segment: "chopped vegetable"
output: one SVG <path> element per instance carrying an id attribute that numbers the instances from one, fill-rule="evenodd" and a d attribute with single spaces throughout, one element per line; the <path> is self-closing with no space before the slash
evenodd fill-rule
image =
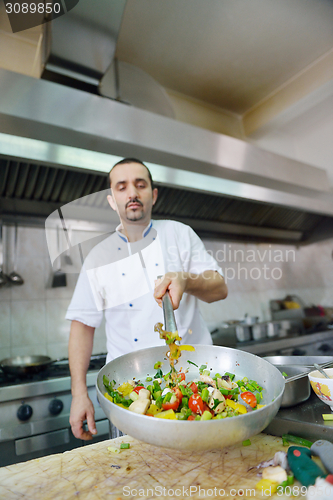
<path id="1" fill-rule="evenodd" d="M 247 411 L 245 407 L 241 404 L 234 401 L 230 399 L 226 400 L 226 405 L 236 410 L 240 413 L 244 414 L 248 412 Z"/>
<path id="2" fill-rule="evenodd" d="M 268 479 L 261 479 L 256 485 L 256 489 L 257 489 L 263 493 L 261 494 L 265 494 L 265 490 L 269 490 L 271 494 L 275 493 L 277 491 L 278 483 L 274 481 L 272 481 Z"/>
<path id="3" fill-rule="evenodd" d="M 294 443 L 298 445 L 303 446 L 310 448 L 311 448 L 312 444 L 314 443 L 310 441 L 299 437 L 288 434 L 283 434 L 282 437 L 283 440 L 288 442 L 290 443 Z"/>
<path id="4" fill-rule="evenodd" d="M 328 421 L 329 421 L 333 420 L 333 414 L 322 414 L 322 416 L 323 420 Z"/>
<path id="5" fill-rule="evenodd" d="M 193 362 L 189 360 L 187 360 L 188 363 L 197 367 L 199 366 Z"/>
<path id="6" fill-rule="evenodd" d="M 257 400 L 255 396 L 252 392 L 248 391 L 247 392 L 243 392 L 240 396 L 243 400 L 246 403 L 253 408 L 255 408 L 257 405 Z"/>
<path id="7" fill-rule="evenodd" d="M 113 402 L 113 400 L 112 396 L 110 396 L 106 391 L 104 394 L 104 398 L 105 396 L 106 398 L 107 399 L 112 402 Z"/>
<path id="8" fill-rule="evenodd" d="M 158 418 L 169 419 L 175 420 L 177 418 L 175 413 L 172 409 L 168 409 L 170 410 L 159 412 L 161 413 L 156 414 L 157 419 Z"/>
<path id="9" fill-rule="evenodd" d="M 113 453 L 120 453 L 120 450 L 117 448 L 113 446 L 110 446 L 106 449 L 109 449 L 107 450 Z"/>
<path id="10" fill-rule="evenodd" d="M 242 443 L 243 446 L 250 446 L 251 444 L 251 443 L 250 439 L 246 439 L 248 440 L 244 440 Z"/>
<path id="11" fill-rule="evenodd" d="M 130 443 L 121 443 L 120 445 L 120 449 L 129 449 L 130 447 Z"/>
<path id="12" fill-rule="evenodd" d="M 118 406 L 136 413 L 156 418 L 187 420 L 207 420 L 228 418 L 248 413 L 247 407 L 239 402 L 243 400 L 253 408 L 258 409 L 265 405 L 258 404 L 262 399 L 263 388 L 255 381 L 244 377 L 240 380 L 235 381 L 235 374 L 227 372 L 222 376 L 207 369 L 207 365 L 201 365 L 199 369 L 200 380 L 196 379 L 186 382 L 186 374 L 188 370 L 181 368 L 178 372 L 174 368 L 164 376 L 160 367 L 162 363 L 158 361 L 154 366 L 157 372 L 154 378 L 147 376 L 146 381 L 151 383 L 145 385 L 140 381 L 129 380 L 120 385 L 116 390 L 114 380 L 110 383 L 105 375 L 103 381 L 106 388 L 105 397 Z M 197 367 L 194 362 L 189 363 Z"/>
<path id="13" fill-rule="evenodd" d="M 154 365 L 154 369 L 156 370 L 160 368 L 161 368 L 162 364 L 162 362 L 160 361 L 156 362 Z"/>
<path id="14" fill-rule="evenodd" d="M 203 412 L 203 402 L 201 396 L 197 394 L 193 394 L 190 398 L 188 403 L 189 407 L 195 414 L 200 414 L 200 416 Z"/>
<path id="15" fill-rule="evenodd" d="M 283 370 L 282 374 L 286 379 L 288 376 Z"/>
<path id="16" fill-rule="evenodd" d="M 271 467 L 264 468 L 262 474 L 262 478 L 264 479 L 268 479 L 275 482 L 279 484 L 287 480 L 287 474 L 285 470 L 285 469 L 280 466 L 269 466 Z"/>

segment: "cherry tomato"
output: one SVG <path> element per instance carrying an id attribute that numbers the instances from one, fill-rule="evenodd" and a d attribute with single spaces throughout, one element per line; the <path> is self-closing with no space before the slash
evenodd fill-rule
<path id="1" fill-rule="evenodd" d="M 184 381 L 186 377 L 185 373 L 181 372 L 180 371 L 178 375 L 180 376 L 180 381 Z"/>
<path id="2" fill-rule="evenodd" d="M 189 407 L 194 413 L 198 414 L 202 414 L 203 412 L 203 402 L 201 396 L 197 394 L 193 394 L 190 398 L 188 403 Z"/>
<path id="3" fill-rule="evenodd" d="M 190 386 L 190 388 L 194 394 L 198 393 L 198 387 L 196 383 L 194 382 L 192 382 Z"/>
<path id="4" fill-rule="evenodd" d="M 146 388 L 143 386 L 135 386 L 137 387 L 133 388 L 133 392 L 136 392 L 138 394 L 140 390 Z"/>
<path id="5" fill-rule="evenodd" d="M 254 408 L 257 406 L 257 401 L 255 396 L 252 392 L 248 391 L 244 392 L 240 395 L 240 396 L 247 404 Z"/>
<path id="6" fill-rule="evenodd" d="M 232 395 L 230 394 L 228 395 L 224 395 L 224 398 L 227 399 L 232 399 Z"/>
<path id="7" fill-rule="evenodd" d="M 177 387 L 176 387 L 172 389 L 175 393 L 176 396 L 179 401 L 180 404 L 182 401 L 183 395 L 179 388 Z"/>
<path id="8" fill-rule="evenodd" d="M 168 402 L 166 403 L 162 403 L 162 407 L 164 410 L 168 410 L 171 409 L 175 411 L 177 410 L 180 403 L 181 402 L 177 399 L 172 403 Z"/>
<path id="9" fill-rule="evenodd" d="M 193 415 L 190 415 L 187 419 L 188 421 L 192 421 L 196 419 L 195 418 Z"/>

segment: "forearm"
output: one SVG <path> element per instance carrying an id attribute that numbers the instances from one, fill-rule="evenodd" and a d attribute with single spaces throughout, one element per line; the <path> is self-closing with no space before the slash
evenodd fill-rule
<path id="1" fill-rule="evenodd" d="M 186 273 L 185 276 L 186 279 L 185 292 L 189 294 L 193 295 L 202 300 L 208 303 L 224 299 L 228 296 L 228 290 L 223 277 L 216 271 L 212 270 L 207 270 L 200 274 L 196 274 Z"/>
<path id="2" fill-rule="evenodd" d="M 77 321 L 72 321 L 70 333 L 69 346 L 69 364 L 71 375 L 71 381 L 72 395 L 75 396 L 87 393 L 86 374 L 88 369 L 93 347 L 93 341 L 95 329 Z"/>

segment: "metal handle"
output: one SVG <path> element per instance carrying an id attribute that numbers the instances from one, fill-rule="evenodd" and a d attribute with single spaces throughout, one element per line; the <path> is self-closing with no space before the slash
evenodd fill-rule
<path id="1" fill-rule="evenodd" d="M 162 300 L 164 319 L 164 323 L 165 331 L 169 332 L 173 332 L 172 333 L 177 331 L 177 327 L 173 308 L 168 290 L 163 297 Z"/>
<path id="2" fill-rule="evenodd" d="M 293 376 L 286 379 L 285 378 L 285 383 L 293 382 L 293 381 L 297 380 L 306 376 L 311 372 L 314 371 L 313 368 L 312 368 L 307 371 L 303 373 L 296 375 Z M 332 366 L 333 361 L 331 361 L 318 365 L 322 368 L 325 368 L 330 366 L 331 364 Z"/>
<path id="3" fill-rule="evenodd" d="M 165 331 L 170 332 L 174 332 L 178 331 L 176 323 L 175 318 L 174 312 L 169 293 L 167 290 L 165 294 L 162 298 L 162 303 L 164 318 L 164 325 Z M 161 279 L 164 277 L 161 275 L 156 277 L 158 278 L 156 279 Z"/>

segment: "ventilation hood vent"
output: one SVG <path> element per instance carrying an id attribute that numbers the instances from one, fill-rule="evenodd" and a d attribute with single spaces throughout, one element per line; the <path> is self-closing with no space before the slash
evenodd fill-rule
<path id="1" fill-rule="evenodd" d="M 36 217 L 43 221 L 58 208 L 73 204 L 80 209 L 76 218 L 87 218 L 96 222 L 109 220 L 110 212 L 105 202 L 105 192 L 108 188 L 107 174 L 113 164 L 119 157 L 132 156 L 140 158 L 148 164 L 159 189 L 159 197 L 154 209 L 154 218 L 170 218 L 188 223 L 202 236 L 227 240 L 274 242 L 302 244 L 333 237 L 333 201 L 325 171 L 260 149 L 240 140 L 187 125 L 168 118 L 61 85 L 0 70 L 0 192 L 1 216 L 4 220 L 19 217 Z"/>

